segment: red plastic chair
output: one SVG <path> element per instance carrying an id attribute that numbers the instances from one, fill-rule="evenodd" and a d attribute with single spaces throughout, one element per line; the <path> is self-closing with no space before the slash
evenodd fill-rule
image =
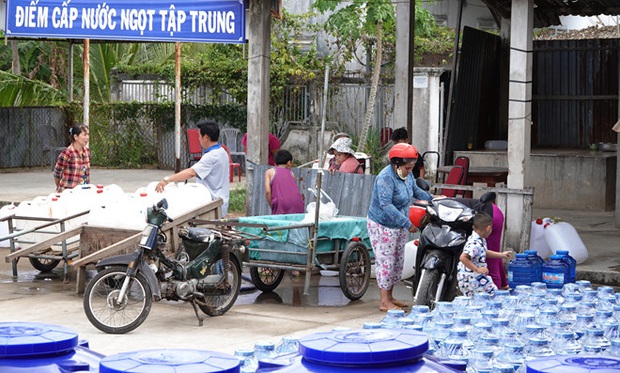
<path id="1" fill-rule="evenodd" d="M 380 145 L 383 146 L 387 144 L 391 139 L 393 131 L 393 129 L 389 127 L 385 127 L 380 130 Z"/>
<path id="2" fill-rule="evenodd" d="M 445 184 L 459 185 L 463 185 L 463 181 L 464 171 L 463 167 L 458 165 L 454 165 L 450 171 L 446 180 L 445 179 Z M 455 189 L 443 189 L 438 193 L 447 197 L 456 197 L 458 191 Z"/>
<path id="3" fill-rule="evenodd" d="M 463 167 L 463 179 L 461 185 L 467 185 L 468 173 L 470 162 L 469 158 L 465 156 L 460 156 L 455 159 L 454 164 Z M 463 198 L 464 197 L 470 197 L 471 193 L 472 192 L 466 191 L 462 191 Z"/>
<path id="4" fill-rule="evenodd" d="M 186 130 L 186 136 L 188 151 L 188 169 L 194 163 L 198 162 L 202 156 L 202 148 L 200 142 L 200 133 L 199 129 L 195 128 L 190 128 Z"/>
<path id="5" fill-rule="evenodd" d="M 230 168 L 230 178 L 229 182 L 233 182 L 235 172 L 236 169 L 237 171 L 239 183 L 241 180 L 241 174 L 242 172 L 240 163 L 234 163 L 230 154 L 229 148 L 225 145 L 221 144 L 221 146 L 225 149 L 227 153 L 229 158 Z"/>

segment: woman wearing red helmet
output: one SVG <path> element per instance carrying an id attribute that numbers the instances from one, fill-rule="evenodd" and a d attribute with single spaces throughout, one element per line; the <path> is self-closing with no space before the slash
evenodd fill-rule
<path id="1" fill-rule="evenodd" d="M 418 153 L 415 147 L 409 144 L 401 143 L 393 146 L 389 152 L 390 164 L 381 171 L 375 180 L 367 220 L 367 225 L 370 239 L 375 257 L 376 278 L 381 298 L 379 309 L 384 312 L 390 309 L 397 309 L 407 307 L 407 303 L 398 300 L 393 297 L 393 287 L 400 282 L 403 268 L 404 249 L 408 232 L 415 232 L 417 229 L 408 218 L 409 207 L 414 200 L 424 200 L 429 201 L 434 197 L 417 186 L 412 171 L 418 157 Z"/>

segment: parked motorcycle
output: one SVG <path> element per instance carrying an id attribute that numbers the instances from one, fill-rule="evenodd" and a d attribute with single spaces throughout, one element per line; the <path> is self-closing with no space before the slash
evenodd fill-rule
<path id="1" fill-rule="evenodd" d="M 458 293 L 457 274 L 457 267 L 460 255 L 467 239 L 472 232 L 473 218 L 478 211 L 484 211 L 492 215 L 492 202 L 496 197 L 495 192 L 486 192 L 479 200 L 466 198 L 446 198 L 436 199 L 428 203 L 414 203 L 413 208 L 421 208 L 425 210 L 417 219 L 420 225 L 421 233 L 416 255 L 414 280 L 412 286 L 413 297 L 416 305 L 427 305 L 432 308 L 439 301 L 452 301 Z M 425 189 L 429 187 L 427 183 Z"/>
<path id="2" fill-rule="evenodd" d="M 166 200 L 162 199 L 159 203 L 148 209 L 147 218 L 148 223 L 144 230 L 137 250 L 130 254 L 115 256 L 101 260 L 95 265 L 98 272 L 88 284 L 83 300 L 84 310 L 90 322 L 101 331 L 113 334 L 122 334 L 134 330 L 144 322 L 150 312 L 153 300 L 158 301 L 162 299 L 191 302 L 201 327 L 204 319 L 198 312 L 198 308 L 207 315 L 214 316 L 222 315 L 230 309 L 237 299 L 241 285 L 241 255 L 245 249 L 243 239 L 224 238 L 218 231 L 199 227 L 181 228 L 178 235 L 182 238 L 183 247 L 175 258 L 167 258 L 163 251 L 167 238 L 161 227 L 167 221 L 172 222 L 166 212 L 168 205 Z"/>

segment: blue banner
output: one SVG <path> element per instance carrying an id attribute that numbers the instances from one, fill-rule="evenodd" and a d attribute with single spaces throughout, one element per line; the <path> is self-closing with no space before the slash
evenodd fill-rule
<path id="1" fill-rule="evenodd" d="M 97 1 L 89 0 L 7 0 L 6 11 L 6 36 L 12 37 L 60 38 L 79 39 L 98 39 L 122 41 L 140 41 L 241 43 L 245 43 L 245 9 L 243 0 L 150 0 L 146 1 L 126 0 Z"/>

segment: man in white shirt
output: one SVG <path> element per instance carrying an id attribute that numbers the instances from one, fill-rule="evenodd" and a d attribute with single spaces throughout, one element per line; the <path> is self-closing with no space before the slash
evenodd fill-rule
<path id="1" fill-rule="evenodd" d="M 230 186 L 229 181 L 229 174 L 230 170 L 228 152 L 219 144 L 219 134 L 220 132 L 218 124 L 213 121 L 206 121 L 196 124 L 200 131 L 200 141 L 201 145 L 204 150 L 201 159 L 189 168 L 187 168 L 171 176 L 167 176 L 156 185 L 156 192 L 163 192 L 166 185 L 170 182 L 178 182 L 186 180 L 196 176 L 196 182 L 205 186 L 211 193 L 213 199 L 221 198 L 223 200 L 222 211 L 223 218 L 227 214 L 229 199 Z"/>

